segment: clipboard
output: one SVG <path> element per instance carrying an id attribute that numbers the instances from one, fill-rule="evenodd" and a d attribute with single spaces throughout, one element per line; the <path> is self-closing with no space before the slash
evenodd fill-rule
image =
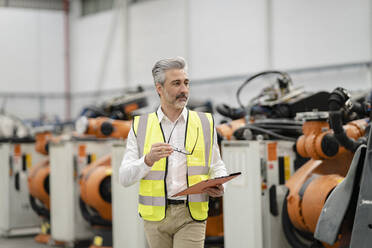
<path id="1" fill-rule="evenodd" d="M 229 175 L 212 179 L 205 180 L 194 185 L 184 190 L 179 192 L 176 194 L 171 197 L 173 197 L 191 194 L 198 194 L 202 193 L 203 190 L 209 187 L 214 187 L 214 186 L 222 184 L 242 174 L 240 173 L 242 172 L 236 172 L 238 173 L 233 173 Z"/>

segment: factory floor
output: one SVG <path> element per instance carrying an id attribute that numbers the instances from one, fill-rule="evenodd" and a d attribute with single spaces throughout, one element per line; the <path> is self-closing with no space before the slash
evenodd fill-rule
<path id="1" fill-rule="evenodd" d="M 45 248 L 52 247 L 52 246 L 41 244 L 36 243 L 33 238 L 34 237 L 20 237 L 6 238 L 0 237 L 0 248 Z M 223 248 L 223 245 L 206 245 L 205 248 Z M 56 247 L 58 246 L 53 246 Z"/>
<path id="2" fill-rule="evenodd" d="M 0 248 L 48 248 L 52 247 L 59 248 L 65 247 L 84 248 L 89 248 L 91 242 L 89 240 L 80 242 L 75 244 L 58 245 L 56 244 L 42 244 L 35 242 L 34 237 L 32 236 L 16 236 L 18 237 L 14 237 L 8 238 L 0 237 Z"/>
<path id="3" fill-rule="evenodd" d="M 44 248 L 48 247 L 47 245 L 39 244 L 34 241 L 33 237 L 18 237 L 6 238 L 0 237 L 0 248 Z"/>

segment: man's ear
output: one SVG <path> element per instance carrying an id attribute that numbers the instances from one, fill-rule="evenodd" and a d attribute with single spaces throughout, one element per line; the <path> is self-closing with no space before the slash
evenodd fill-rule
<path id="1" fill-rule="evenodd" d="M 159 96 L 160 96 L 160 93 L 163 86 L 161 85 L 163 84 L 157 83 L 156 83 L 155 87 L 156 85 L 156 90 Z"/>

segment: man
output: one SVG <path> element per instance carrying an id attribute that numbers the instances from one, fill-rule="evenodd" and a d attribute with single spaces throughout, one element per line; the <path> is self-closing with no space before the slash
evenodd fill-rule
<path id="1" fill-rule="evenodd" d="M 206 220 L 208 216 L 208 196 L 219 197 L 223 195 L 224 189 L 222 185 L 206 189 L 203 194 L 173 197 L 173 195 L 190 186 L 207 179 L 227 175 L 225 166 L 220 157 L 213 120 L 211 114 L 194 112 L 189 110 L 185 107 L 189 98 L 189 81 L 186 71 L 186 64 L 183 58 L 177 58 L 159 60 L 154 66 L 152 70 L 156 90 L 160 98 L 160 106 L 156 112 L 135 118 L 127 140 L 127 147 L 119 173 L 119 180 L 123 186 L 129 186 L 140 180 L 139 201 L 139 214 L 144 220 L 144 227 L 147 240 L 151 248 L 183 248 L 190 247 L 195 248 L 204 247 Z"/>

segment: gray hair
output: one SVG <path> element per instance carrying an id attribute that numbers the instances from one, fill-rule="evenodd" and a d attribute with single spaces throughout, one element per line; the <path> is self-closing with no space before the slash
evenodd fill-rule
<path id="1" fill-rule="evenodd" d="M 152 74 L 154 79 L 154 84 L 159 83 L 163 85 L 165 81 L 165 73 L 167 70 L 174 69 L 182 69 L 187 70 L 187 67 L 185 59 L 181 57 L 176 57 L 174 58 L 169 58 L 160 60 L 156 62 L 152 70 Z"/>

